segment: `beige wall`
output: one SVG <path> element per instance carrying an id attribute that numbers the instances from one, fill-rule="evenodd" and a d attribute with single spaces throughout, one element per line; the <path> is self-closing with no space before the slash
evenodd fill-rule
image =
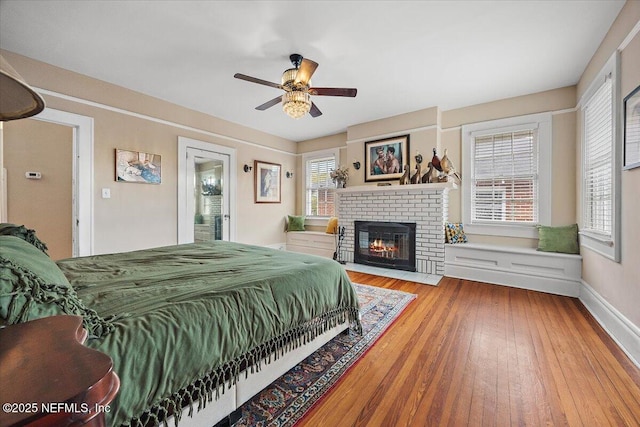
<path id="1" fill-rule="evenodd" d="M 254 204 L 253 173 L 243 173 L 242 166 L 258 160 L 281 164 L 283 171 L 296 169 L 296 143 L 196 112 L 116 86 L 67 71 L 2 50 L 2 55 L 34 87 L 89 101 L 90 103 L 44 94 L 48 107 L 94 118 L 94 252 L 98 254 L 177 244 L 177 139 L 181 136 L 237 149 L 237 240 L 246 243 L 265 245 L 285 242 L 282 226 L 284 216 L 295 211 L 295 181 L 282 177 L 282 204 Z M 162 185 L 119 183 L 114 180 L 114 148 L 130 149 L 162 155 Z M 101 199 L 101 188 L 111 188 L 111 199 Z"/>
<path id="2" fill-rule="evenodd" d="M 47 244 L 48 252 L 52 259 L 72 257 L 72 189 L 73 129 L 69 127 L 32 119 L 9 121 L 4 126 L 4 166 L 7 171 L 8 215 L 8 222 L 36 230 L 39 238 Z M 40 180 L 27 179 L 24 174 L 29 171 L 39 172 L 43 175 Z"/>
<path id="3" fill-rule="evenodd" d="M 618 311 L 640 329 L 640 243 L 640 222 L 637 217 L 640 210 L 640 168 L 621 172 L 621 261 L 617 263 L 586 248 L 582 247 L 583 265 L 582 279 Z M 586 91 L 595 76 L 640 20 L 640 1 L 631 1 L 626 3 L 601 45 L 589 64 L 578 84 L 577 100 Z M 621 95 L 623 98 L 640 84 L 640 33 L 636 35 L 620 54 L 621 78 Z M 580 127 L 579 119 L 576 126 Z"/>
<path id="4" fill-rule="evenodd" d="M 458 170 L 462 171 L 462 152 L 461 125 L 508 117 L 545 112 L 553 112 L 553 165 L 552 225 L 568 225 L 576 222 L 575 191 L 576 187 L 575 176 L 576 172 L 575 157 L 576 142 L 575 107 L 576 90 L 574 86 L 447 111 L 434 107 L 406 114 L 348 127 L 346 145 L 341 148 L 341 163 L 350 167 L 349 186 L 377 184 L 365 182 L 364 142 L 391 136 L 410 134 L 410 168 L 413 174 L 416 165 L 414 158 L 418 152 L 424 157 L 423 168 L 432 156 L 432 151 L 435 147 L 441 158 L 445 151 Z M 529 247 L 537 247 L 537 240 L 505 237 L 469 235 L 470 241 L 477 242 Z M 449 220 L 453 222 L 462 220 L 461 189 L 450 191 Z M 318 139 L 311 142 L 299 144 L 299 152 L 318 150 Z M 355 160 L 360 161 L 363 166 L 358 172 L 354 170 L 352 164 Z M 339 146 L 340 141 L 333 138 L 330 147 Z"/>

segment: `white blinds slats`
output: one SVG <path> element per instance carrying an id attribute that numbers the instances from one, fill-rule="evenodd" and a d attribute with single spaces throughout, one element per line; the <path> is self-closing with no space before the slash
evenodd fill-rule
<path id="1" fill-rule="evenodd" d="M 309 160 L 307 163 L 307 204 L 306 213 L 310 216 L 334 216 L 334 205 L 335 187 L 330 176 L 330 172 L 335 169 L 335 159 L 332 157 Z"/>
<path id="2" fill-rule="evenodd" d="M 523 129 L 518 131 L 479 136 L 474 138 L 474 161 L 472 189 L 472 220 L 480 222 L 538 223 L 538 184 L 537 137 L 535 129 Z"/>
<path id="3" fill-rule="evenodd" d="M 613 142 L 612 103 L 613 95 L 611 78 L 606 80 L 590 99 L 584 108 L 585 138 L 584 192 L 585 202 L 583 206 L 584 228 L 611 237 L 612 227 L 613 200 L 612 195 L 613 182 L 612 169 Z"/>

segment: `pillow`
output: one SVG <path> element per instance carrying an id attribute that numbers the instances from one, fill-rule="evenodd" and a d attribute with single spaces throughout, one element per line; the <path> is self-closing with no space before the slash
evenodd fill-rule
<path id="1" fill-rule="evenodd" d="M 37 238 L 34 230 L 28 229 L 23 225 L 19 226 L 12 224 L 6 223 L 2 223 L 0 226 L 0 235 L 11 236 L 18 237 L 28 242 L 46 254 L 48 249 L 46 244 Z"/>
<path id="2" fill-rule="evenodd" d="M 539 238 L 537 251 L 565 253 L 570 254 L 579 254 L 580 252 L 578 237 L 578 227 L 576 223 L 572 225 L 555 227 L 545 226 L 538 226 Z"/>
<path id="3" fill-rule="evenodd" d="M 92 337 L 101 337 L 113 330 L 113 325 L 99 316 L 95 311 L 86 307 L 78 297 L 75 291 L 57 265 L 45 254 L 27 242 L 18 237 L 12 236 L 0 236 L 0 318 L 3 324 L 14 324 L 54 315 L 78 315 L 83 317 L 83 325 Z"/>
<path id="4" fill-rule="evenodd" d="M 305 231 L 305 221 L 306 217 L 304 216 L 295 216 L 289 215 L 288 218 L 288 231 Z"/>
<path id="5" fill-rule="evenodd" d="M 336 217 L 331 217 L 328 222 L 326 230 L 327 235 L 328 234 L 335 234 L 337 233 L 338 223 L 338 218 Z"/>
<path id="6" fill-rule="evenodd" d="M 446 242 L 451 244 L 462 243 L 467 243 L 467 238 L 464 232 L 463 227 L 463 223 L 445 223 L 445 234 Z"/>

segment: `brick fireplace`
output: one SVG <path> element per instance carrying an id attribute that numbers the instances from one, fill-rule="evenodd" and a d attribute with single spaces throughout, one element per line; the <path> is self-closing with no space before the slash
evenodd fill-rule
<path id="1" fill-rule="evenodd" d="M 374 221 L 416 224 L 415 268 L 417 272 L 442 276 L 444 272 L 444 224 L 447 220 L 448 208 L 448 192 L 456 186 L 451 183 L 439 183 L 437 184 L 418 184 L 402 186 L 397 185 L 385 186 L 356 186 L 337 190 L 337 208 L 339 225 L 345 227 L 345 236 L 341 250 L 342 259 L 354 263 L 355 233 L 355 221 Z"/>

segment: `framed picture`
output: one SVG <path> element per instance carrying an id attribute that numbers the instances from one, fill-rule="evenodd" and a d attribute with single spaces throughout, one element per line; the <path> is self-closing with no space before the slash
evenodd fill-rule
<path id="1" fill-rule="evenodd" d="M 281 165 L 272 163 L 254 160 L 254 185 L 255 203 L 281 203 Z"/>
<path id="2" fill-rule="evenodd" d="M 127 150 L 115 149 L 116 165 L 116 181 L 121 182 L 127 182 L 153 184 L 161 184 L 161 155 L 153 154 Z"/>
<path id="3" fill-rule="evenodd" d="M 365 142 L 365 182 L 372 182 L 398 179 L 404 174 L 404 165 L 409 163 L 409 134 L 395 137 L 373 141 Z"/>
<path id="4" fill-rule="evenodd" d="M 624 98 L 624 164 L 623 162 L 624 169 L 631 169 L 640 167 L 640 86 L 639 86 Z"/>

